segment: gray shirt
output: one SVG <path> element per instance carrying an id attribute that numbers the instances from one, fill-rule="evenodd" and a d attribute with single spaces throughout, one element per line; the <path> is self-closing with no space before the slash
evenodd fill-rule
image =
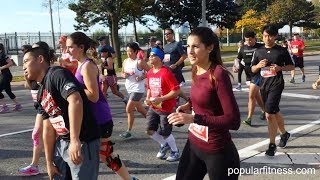
<path id="1" fill-rule="evenodd" d="M 165 66 L 168 67 L 173 64 L 174 64 L 180 59 L 182 55 L 186 54 L 186 52 L 184 50 L 181 42 L 174 41 L 170 43 L 169 43 L 164 46 L 164 50 L 165 56 L 163 61 Z"/>

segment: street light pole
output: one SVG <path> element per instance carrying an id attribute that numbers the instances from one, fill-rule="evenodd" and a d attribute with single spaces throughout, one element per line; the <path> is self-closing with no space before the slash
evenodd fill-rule
<path id="1" fill-rule="evenodd" d="M 202 0 L 202 26 L 207 27 L 206 12 L 206 0 Z"/>
<path id="2" fill-rule="evenodd" d="M 54 50 L 56 50 L 55 44 L 55 40 L 54 31 L 53 22 L 52 11 L 51 0 L 49 0 L 49 9 L 51 21 L 51 25 L 52 39 L 52 45 Z"/>

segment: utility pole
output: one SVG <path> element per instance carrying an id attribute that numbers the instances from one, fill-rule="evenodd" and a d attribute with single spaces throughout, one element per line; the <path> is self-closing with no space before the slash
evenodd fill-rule
<path id="1" fill-rule="evenodd" d="M 207 26 L 206 13 L 206 0 L 202 0 L 202 26 L 207 27 L 208 25 Z"/>
<path id="2" fill-rule="evenodd" d="M 55 41 L 54 31 L 53 22 L 52 11 L 52 7 L 51 0 L 49 0 L 49 10 L 51 21 L 51 25 L 52 39 L 52 44 L 54 51 L 56 50 Z"/>

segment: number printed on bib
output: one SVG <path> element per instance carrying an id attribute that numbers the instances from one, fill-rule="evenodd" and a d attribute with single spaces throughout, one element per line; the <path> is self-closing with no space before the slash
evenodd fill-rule
<path id="1" fill-rule="evenodd" d="M 199 125 L 195 123 L 191 123 L 188 129 L 190 132 L 198 138 L 206 142 L 208 142 L 208 127 L 206 126 Z"/>
<path id="2" fill-rule="evenodd" d="M 60 135 L 65 135 L 69 133 L 69 130 L 66 128 L 64 120 L 62 116 L 60 115 L 54 118 L 50 117 L 49 118 L 49 119 L 57 134 Z"/>
<path id="3" fill-rule="evenodd" d="M 170 54 L 165 54 L 163 61 L 164 62 L 169 62 L 170 60 Z"/>
<path id="4" fill-rule="evenodd" d="M 266 68 L 262 68 L 260 73 L 262 77 L 266 78 L 275 76 L 278 74 L 274 71 L 270 70 L 270 67 L 264 67 Z"/>

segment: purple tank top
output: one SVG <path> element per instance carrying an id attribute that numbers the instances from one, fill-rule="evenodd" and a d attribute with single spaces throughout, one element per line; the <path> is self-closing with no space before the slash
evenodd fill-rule
<path id="1" fill-rule="evenodd" d="M 107 101 L 102 93 L 99 81 L 99 77 L 97 77 L 98 86 L 99 90 L 99 100 L 95 103 L 89 101 L 90 108 L 91 107 L 95 117 L 96 122 L 98 125 L 102 125 L 107 123 L 108 122 L 112 121 L 112 117 L 110 109 Z M 82 66 L 86 63 L 91 61 L 91 59 L 86 59 L 78 68 L 75 74 L 76 79 L 78 80 L 84 89 L 86 89 L 85 82 L 84 84 L 83 77 L 80 72 L 81 72 Z"/>

